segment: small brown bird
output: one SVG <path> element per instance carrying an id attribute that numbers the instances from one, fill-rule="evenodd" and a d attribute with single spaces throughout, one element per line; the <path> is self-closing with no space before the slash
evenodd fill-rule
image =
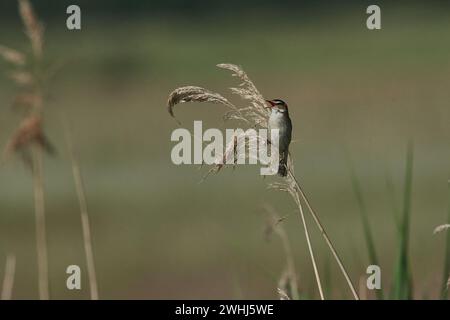
<path id="1" fill-rule="evenodd" d="M 287 104 L 283 101 L 279 99 L 272 100 L 265 100 L 269 104 L 268 108 L 271 108 L 271 114 L 269 118 L 268 125 L 269 131 L 273 129 L 279 129 L 279 139 L 278 143 L 279 155 L 279 160 L 278 175 L 285 177 L 287 174 L 287 163 L 289 151 L 289 146 L 291 141 L 292 129 L 292 124 L 291 120 L 289 116 L 288 108 Z"/>

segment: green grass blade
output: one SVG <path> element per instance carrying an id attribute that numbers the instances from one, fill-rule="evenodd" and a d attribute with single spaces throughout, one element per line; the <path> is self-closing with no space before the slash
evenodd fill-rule
<path id="1" fill-rule="evenodd" d="M 408 260 L 409 232 L 411 209 L 412 182 L 413 176 L 413 145 L 410 141 L 407 148 L 406 167 L 404 190 L 403 207 L 400 225 L 400 229 L 398 233 L 399 243 L 399 251 L 394 275 L 393 298 L 400 300 L 407 300 L 412 298 L 412 288 L 410 268 Z"/>
<path id="2" fill-rule="evenodd" d="M 386 171 L 385 177 L 386 187 L 387 193 L 390 199 L 390 202 L 392 210 L 392 216 L 393 214 L 396 230 L 398 233 L 400 229 L 399 212 L 400 211 L 397 207 L 396 202 L 397 204 L 396 197 L 396 193 L 393 180 L 392 179 L 391 175 L 387 172 Z"/>
<path id="3" fill-rule="evenodd" d="M 361 186 L 352 164 L 350 162 L 350 172 L 352 183 L 353 190 L 358 204 L 361 219 L 364 232 L 365 242 L 366 244 L 370 262 L 370 264 L 379 266 L 379 262 L 376 251 L 372 230 L 369 221 L 367 211 L 367 207 L 364 200 Z M 376 290 L 377 299 L 382 300 L 383 298 L 383 290 Z"/>

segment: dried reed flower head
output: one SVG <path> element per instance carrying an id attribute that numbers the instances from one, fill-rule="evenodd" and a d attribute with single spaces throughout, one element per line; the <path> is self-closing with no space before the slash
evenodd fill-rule
<path id="1" fill-rule="evenodd" d="M 228 64 L 218 64 L 217 67 L 228 70 L 233 72 L 232 76 L 238 77 L 243 82 L 237 87 L 230 88 L 233 93 L 238 95 L 249 102 L 249 106 L 241 108 L 237 108 L 237 110 L 232 110 L 226 117 L 230 119 L 242 120 L 250 123 L 254 126 L 260 126 L 267 129 L 267 123 L 270 112 L 265 108 L 267 105 L 264 98 L 251 80 L 241 67 L 236 65 L 226 63 Z"/>
<path id="2" fill-rule="evenodd" d="M 1 57 L 6 61 L 16 66 L 21 66 L 25 65 L 26 61 L 25 55 L 18 51 L 7 47 L 2 45 L 0 45 L 0 57 Z"/>
<path id="3" fill-rule="evenodd" d="M 27 151 L 33 144 L 41 148 L 50 154 L 54 154 L 54 149 L 45 135 L 43 131 L 42 121 L 42 117 L 38 115 L 30 115 L 22 120 L 19 126 L 10 139 L 6 146 L 4 153 L 5 158 L 9 157 L 12 153 L 17 153 L 21 154 L 24 161 L 28 164 L 30 164 L 30 160 Z"/>
<path id="4" fill-rule="evenodd" d="M 277 288 L 277 292 L 279 297 L 279 300 L 291 300 L 287 293 L 282 289 L 281 288 Z"/>
<path id="5" fill-rule="evenodd" d="M 9 76 L 17 85 L 22 86 L 31 86 L 35 83 L 33 75 L 29 72 L 25 71 L 14 71 L 9 74 Z"/>
<path id="6" fill-rule="evenodd" d="M 25 31 L 30 40 L 32 48 L 33 53 L 36 59 L 40 59 L 42 57 L 43 47 L 43 36 L 44 30 L 43 26 L 37 18 L 35 14 L 34 10 L 29 0 L 19 0 L 19 12 L 25 27 Z"/>
<path id="7" fill-rule="evenodd" d="M 252 127 L 258 127 L 267 128 L 269 112 L 266 108 L 266 102 L 264 98 L 242 68 L 233 64 L 218 64 L 217 67 L 231 71 L 235 77 L 238 77 L 242 82 L 238 88 L 230 88 L 232 93 L 236 94 L 249 103 L 247 106 L 241 107 L 236 106 L 223 96 L 219 94 L 204 88 L 196 86 L 186 86 L 178 88 L 170 93 L 167 104 L 168 111 L 173 118 L 174 116 L 173 109 L 175 105 L 190 102 L 207 102 L 224 105 L 229 108 L 224 117 L 225 120 L 236 120 L 241 121 Z M 218 172 L 233 156 L 236 161 L 237 146 L 242 144 L 237 144 L 237 140 L 246 138 L 245 133 L 234 136 L 227 146 L 223 155 L 218 155 L 213 168 L 209 171 L 207 175 L 211 172 Z M 252 141 L 245 140 L 244 146 L 252 146 L 257 145 Z M 258 135 L 252 138 L 265 143 L 267 141 Z"/>
<path id="8" fill-rule="evenodd" d="M 450 229 L 450 224 L 444 224 L 439 226 L 434 229 L 433 234 L 436 234 L 444 231 L 448 229 Z"/>
<path id="9" fill-rule="evenodd" d="M 267 128 L 270 112 L 267 108 L 266 100 L 246 73 L 242 68 L 234 64 L 224 63 L 216 65 L 220 68 L 231 71 L 233 76 L 239 78 L 241 82 L 238 87 L 234 87 L 230 88 L 231 92 L 239 96 L 244 100 L 249 103 L 245 106 L 237 106 L 219 94 L 204 88 L 195 86 L 186 86 L 178 88 L 171 92 L 168 99 L 167 105 L 169 113 L 174 117 L 173 110 L 175 105 L 188 102 L 209 102 L 221 104 L 227 106 L 230 110 L 224 115 L 225 120 L 236 120 L 241 121 L 253 128 Z M 288 175 L 282 183 L 271 184 L 271 188 L 289 192 L 295 199 L 298 199 L 298 186 L 293 174 L 294 170 L 292 158 L 288 156 Z M 222 168 L 229 158 L 237 153 L 236 148 L 237 145 L 236 140 L 242 137 L 234 137 L 227 146 L 223 155 L 218 155 L 216 164 L 208 173 L 205 177 L 211 172 L 218 172 Z M 261 142 L 268 142 L 258 135 L 256 139 Z"/>
<path id="10" fill-rule="evenodd" d="M 268 142 L 257 134 L 248 136 L 246 132 L 242 131 L 238 131 L 233 134 L 223 154 L 218 154 L 214 162 L 214 166 L 210 170 L 207 175 L 212 172 L 212 173 L 216 173 L 222 169 L 225 164 L 230 164 L 232 163 L 234 167 L 238 161 L 239 155 L 245 155 L 246 159 L 250 159 L 253 155 L 257 155 L 258 146 Z M 246 149 L 248 149 L 249 153 L 245 153 Z"/>
<path id="11" fill-rule="evenodd" d="M 225 98 L 219 94 L 213 92 L 201 87 L 193 86 L 186 86 L 175 89 L 169 96 L 167 104 L 168 108 L 168 111 L 173 118 L 174 116 L 173 109 L 176 104 L 191 102 L 208 102 L 218 104 L 222 104 L 228 106 L 232 106 L 232 104 Z"/>
<path id="12" fill-rule="evenodd" d="M 230 110 L 225 115 L 225 120 L 239 120 L 244 122 L 251 126 L 258 126 L 266 128 L 269 114 L 265 107 L 266 103 L 264 98 L 242 68 L 233 64 L 218 64 L 217 67 L 228 70 L 233 72 L 233 76 L 238 77 L 242 82 L 238 88 L 230 88 L 232 92 L 238 95 L 249 102 L 249 105 L 244 107 L 237 107 L 221 95 L 201 87 L 193 86 L 186 86 L 175 89 L 169 96 L 167 105 L 169 113 L 173 116 L 173 108 L 176 104 L 190 102 L 209 102 L 221 104 L 227 106 Z"/>

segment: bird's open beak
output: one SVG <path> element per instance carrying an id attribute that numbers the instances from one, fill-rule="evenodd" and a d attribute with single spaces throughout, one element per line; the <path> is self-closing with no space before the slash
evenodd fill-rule
<path id="1" fill-rule="evenodd" d="M 270 105 L 266 106 L 266 108 L 270 108 L 274 107 L 275 104 L 271 101 L 269 100 L 264 100 Z"/>

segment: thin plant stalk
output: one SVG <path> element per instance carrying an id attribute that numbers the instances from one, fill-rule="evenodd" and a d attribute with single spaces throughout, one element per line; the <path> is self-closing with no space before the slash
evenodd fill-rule
<path id="1" fill-rule="evenodd" d="M 342 262 L 326 232 L 319 219 L 315 211 L 312 207 L 305 193 L 293 174 L 289 168 L 288 174 L 290 179 L 294 180 L 296 190 L 305 203 L 317 226 L 321 234 L 329 248 L 341 271 L 344 276 L 349 287 L 353 295 L 355 300 L 360 300 L 354 286 Z"/>
<path id="2" fill-rule="evenodd" d="M 278 236 L 281 240 L 283 248 L 285 253 L 286 259 L 287 270 L 289 277 L 290 292 L 293 300 L 298 300 L 300 297 L 297 280 L 297 274 L 295 270 L 295 266 L 293 253 L 287 233 L 283 227 L 278 224 L 284 219 L 280 219 L 278 215 L 274 209 L 270 206 L 266 206 L 266 208 L 272 215 L 274 220 L 274 224 L 273 229 Z"/>
<path id="3" fill-rule="evenodd" d="M 299 293 L 296 274 L 292 251 L 290 244 L 287 237 L 287 235 L 284 231 L 279 233 L 279 235 L 283 244 L 283 249 L 284 247 L 287 263 L 287 265 L 288 271 L 290 275 L 290 285 L 292 294 L 292 298 L 295 300 L 299 300 Z"/>
<path id="4" fill-rule="evenodd" d="M 1 300 L 11 300 L 14 282 L 15 274 L 16 263 L 16 259 L 15 255 L 12 254 L 7 256 L 5 267 L 5 271 L 2 289 L 1 296 Z"/>
<path id="5" fill-rule="evenodd" d="M 446 233 L 445 255 L 443 274 L 442 284 L 441 295 L 441 299 L 445 300 L 448 296 L 448 285 L 450 270 L 450 232 L 448 229 Z M 450 225 L 450 202 L 449 200 L 448 212 L 447 223 L 449 223 Z M 448 197 L 450 201 L 450 179 L 448 182 Z"/>
<path id="6" fill-rule="evenodd" d="M 406 166 L 403 202 L 403 210 L 398 232 L 399 242 L 399 251 L 397 263 L 395 271 L 394 280 L 393 299 L 406 300 L 411 298 L 411 279 L 410 268 L 408 260 L 409 234 L 409 231 L 411 208 L 412 184 L 413 174 L 413 159 L 414 155 L 412 142 L 409 142 L 407 147 Z"/>
<path id="7" fill-rule="evenodd" d="M 33 187 L 34 197 L 36 238 L 38 273 L 38 287 L 40 300 L 49 300 L 48 266 L 48 261 L 46 237 L 45 206 L 45 204 L 43 174 L 42 151 L 39 147 L 33 147 L 32 151 L 33 155 Z"/>
<path id="8" fill-rule="evenodd" d="M 300 215 L 304 229 L 308 248 L 311 259 L 318 288 L 321 300 L 325 300 L 325 299 L 321 282 L 320 277 L 315 259 L 314 254 L 314 253 L 311 242 L 307 225 L 302 205 L 297 193 L 295 201 L 297 203 L 299 210 Z"/>
<path id="9" fill-rule="evenodd" d="M 79 165 L 75 157 L 69 133 L 66 128 L 66 140 L 71 161 L 72 171 L 77 196 L 80 208 L 80 213 L 82 226 L 83 240 L 86 258 L 90 289 L 91 296 L 91 300 L 99 300 L 98 289 L 92 242 L 91 230 L 90 225 L 88 211 L 88 207 L 85 194 L 81 172 Z"/>

